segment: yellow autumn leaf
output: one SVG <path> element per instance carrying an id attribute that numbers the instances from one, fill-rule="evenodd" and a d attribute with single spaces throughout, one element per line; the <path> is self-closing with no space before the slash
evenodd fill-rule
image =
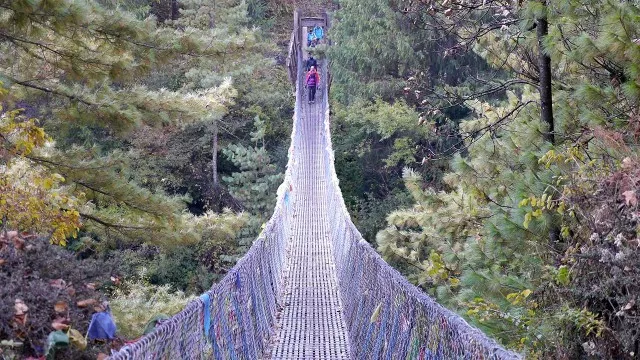
<path id="1" fill-rule="evenodd" d="M 87 341 L 86 339 L 78 330 L 74 329 L 69 329 L 68 334 L 71 344 L 78 348 L 78 349 L 83 350 L 87 347 Z"/>

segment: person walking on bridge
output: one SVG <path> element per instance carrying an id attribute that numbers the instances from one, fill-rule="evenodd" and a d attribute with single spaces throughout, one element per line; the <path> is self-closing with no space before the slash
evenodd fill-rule
<path id="1" fill-rule="evenodd" d="M 313 28 L 313 32 L 316 39 L 316 42 L 320 42 L 323 38 L 324 36 L 324 32 L 323 28 L 317 25 Z"/>
<path id="2" fill-rule="evenodd" d="M 314 55 L 310 55 L 310 56 L 306 62 L 306 71 L 309 71 L 311 67 L 316 67 L 317 69 L 317 60 L 312 56 Z"/>
<path id="3" fill-rule="evenodd" d="M 309 104 L 313 104 L 315 101 L 315 97 L 316 89 L 320 83 L 320 76 L 317 71 L 315 66 L 311 66 L 311 67 L 305 78 L 305 85 L 308 89 L 308 100 Z"/>
<path id="4" fill-rule="evenodd" d="M 307 47 L 315 47 L 317 40 L 316 34 L 313 29 L 309 29 L 308 31 L 307 38 Z"/>

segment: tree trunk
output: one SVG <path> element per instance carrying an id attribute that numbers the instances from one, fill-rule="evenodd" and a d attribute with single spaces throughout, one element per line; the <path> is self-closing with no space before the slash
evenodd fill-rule
<path id="1" fill-rule="evenodd" d="M 217 172 L 217 164 L 218 142 L 218 126 L 217 121 L 215 118 L 213 121 L 213 129 L 212 152 L 212 184 L 214 192 L 217 193 L 220 191 L 219 187 L 219 180 Z M 209 28 L 212 29 L 215 27 L 215 23 L 214 16 L 213 12 L 209 12 Z M 215 0 L 214 5 L 215 7 Z"/>
<path id="2" fill-rule="evenodd" d="M 214 14 L 210 12 L 209 15 L 209 24 L 208 24 L 210 29 L 216 28 L 215 27 L 215 23 Z"/>
<path id="3" fill-rule="evenodd" d="M 548 124 L 548 130 L 544 134 L 544 139 L 552 144 L 555 144 L 554 123 L 552 105 L 552 90 L 551 67 L 551 61 L 550 56 L 544 53 L 543 48 L 543 43 L 544 39 L 548 34 L 548 24 L 546 11 L 544 15 L 536 20 L 537 38 L 539 46 L 538 64 L 539 70 L 539 91 L 541 103 L 541 122 Z M 546 1 L 540 2 L 545 6 L 545 10 L 548 10 Z"/>
<path id="4" fill-rule="evenodd" d="M 536 32 L 539 48 L 538 60 L 539 74 L 539 90 L 541 105 L 541 122 L 548 124 L 548 129 L 544 134 L 544 139 L 553 145 L 555 144 L 555 134 L 552 101 L 552 88 L 551 65 L 551 60 L 549 55 L 545 54 L 543 47 L 544 38 L 548 35 L 548 21 L 547 19 L 548 9 L 546 0 L 541 1 L 545 9 L 545 13 L 540 18 L 536 19 Z M 549 228 L 549 241 L 552 248 L 556 248 L 557 243 L 560 241 L 560 230 L 558 226 L 554 224 Z M 554 200 L 558 198 L 558 195 L 555 191 L 553 195 Z"/>
<path id="5" fill-rule="evenodd" d="M 179 11 L 178 4 L 178 0 L 171 0 L 171 18 L 172 20 L 176 20 L 178 19 Z"/>
<path id="6" fill-rule="evenodd" d="M 212 11 L 209 12 L 209 28 L 211 29 L 215 28 L 215 18 L 216 6 L 216 2 L 217 1 L 213 0 L 211 5 L 212 7 Z"/>
<path id="7" fill-rule="evenodd" d="M 219 191 L 219 180 L 217 172 L 217 164 L 218 142 L 218 129 L 217 120 L 213 120 L 213 129 L 212 152 L 212 183 L 214 191 Z"/>

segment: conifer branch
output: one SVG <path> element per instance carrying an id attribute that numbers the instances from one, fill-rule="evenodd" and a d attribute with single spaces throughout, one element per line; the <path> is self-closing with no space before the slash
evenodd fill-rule
<path id="1" fill-rule="evenodd" d="M 1 74 L 12 82 L 19 85 L 37 90 L 56 95 L 68 98 L 68 99 L 82 103 L 89 106 L 99 106 L 94 104 L 76 96 L 76 95 L 67 94 L 63 92 L 45 87 L 37 85 L 31 84 L 30 82 L 22 81 L 12 77 L 5 74 Z"/>
<path id="2" fill-rule="evenodd" d="M 522 103 L 519 104 L 506 114 L 496 121 L 490 124 L 472 132 L 462 137 L 460 141 L 453 145 L 436 155 L 442 155 L 456 149 L 458 150 L 448 155 L 435 158 L 430 158 L 430 160 L 440 160 L 448 158 L 452 156 L 457 153 L 463 149 L 467 149 L 485 134 L 488 132 L 493 130 L 497 127 L 501 126 L 503 122 L 509 119 L 513 115 L 518 113 L 526 106 L 534 102 L 533 100 Z M 474 138 L 470 143 L 461 148 L 458 147 L 465 142 L 468 138 Z"/>
<path id="3" fill-rule="evenodd" d="M 106 227 L 118 229 L 135 230 L 152 230 L 154 229 L 157 230 L 162 228 L 158 226 L 154 227 L 146 227 L 126 225 L 116 224 L 110 223 L 104 220 L 102 220 L 92 215 L 80 212 L 80 216 L 87 219 L 95 222 Z"/>

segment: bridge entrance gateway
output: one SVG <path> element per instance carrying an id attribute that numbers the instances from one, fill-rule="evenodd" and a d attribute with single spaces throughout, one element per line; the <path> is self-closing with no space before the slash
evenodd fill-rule
<path id="1" fill-rule="evenodd" d="M 315 104 L 307 104 L 303 85 L 306 42 L 302 35 L 303 28 L 318 24 L 329 28 L 328 17 L 300 17 L 296 10 L 287 63 L 289 76 L 296 94 L 295 111 L 285 180 L 279 189 L 273 216 L 249 251 L 222 280 L 176 315 L 136 342 L 126 346 L 109 358 L 114 360 L 135 359 L 275 359 L 279 360 L 400 359 L 521 359 L 520 355 L 506 350 L 457 315 L 442 307 L 389 266 L 362 237 L 351 221 L 343 200 L 335 173 L 330 133 L 328 100 L 330 73 L 326 59 L 320 60 L 321 84 Z"/>

